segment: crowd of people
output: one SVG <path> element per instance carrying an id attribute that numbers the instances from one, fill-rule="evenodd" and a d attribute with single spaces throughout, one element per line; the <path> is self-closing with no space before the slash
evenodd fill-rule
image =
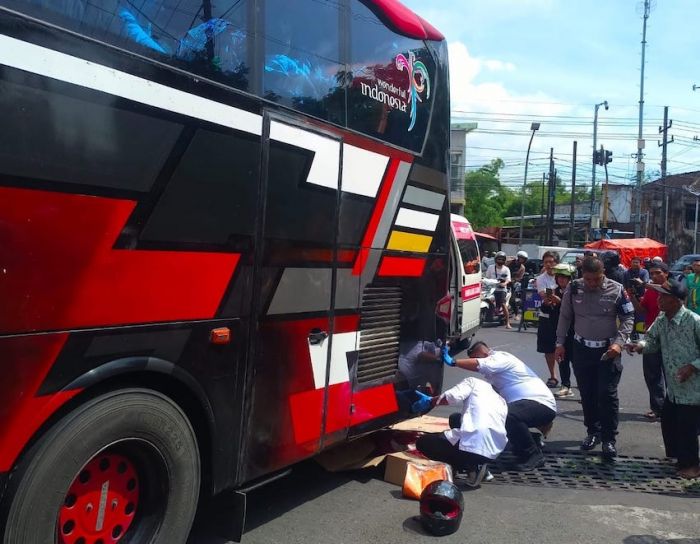
<path id="1" fill-rule="evenodd" d="M 516 469 L 526 471 L 543 466 L 545 462 L 536 428 L 546 437 L 556 416 L 556 398 L 572 397 L 571 372 L 575 376 L 580 395 L 586 433 L 579 447 L 586 452 L 600 444 L 603 458 L 612 459 L 618 455 L 616 442 L 619 410 L 618 387 L 622 373 L 622 351 L 642 354 L 643 373 L 649 394 L 650 410 L 644 417 L 660 422 L 667 457 L 676 459 L 678 475 L 683 478 L 700 478 L 698 435 L 700 426 L 700 259 L 692 264 L 693 272 L 687 275 L 671 274 L 667 265 L 659 257 L 646 262 L 634 257 L 625 270 L 617 259 L 589 252 L 576 261 L 575 266 L 559 263 L 556 253 L 544 253 L 541 273 L 534 283 L 542 301 L 539 314 L 537 351 L 544 354 L 550 376 L 545 383 L 522 361 L 510 353 L 492 350 L 483 342 L 476 342 L 469 349 L 467 358 L 452 358 L 444 347 L 441 358 L 445 364 L 480 373 L 483 379 L 467 378 L 441 395 L 426 400 L 430 407 L 445 404 L 461 406 L 461 412 L 450 418 L 450 431 L 423 436 L 416 446 L 429 457 L 451 463 L 458 471 L 473 472 L 473 483 L 478 483 L 486 472 L 486 464 L 499 456 L 509 442 L 517 460 Z M 496 258 L 493 267 L 504 273 L 505 262 Z M 551 391 L 559 386 L 557 368 L 562 383 L 556 394 Z M 636 331 L 635 322 L 644 324 Z"/>

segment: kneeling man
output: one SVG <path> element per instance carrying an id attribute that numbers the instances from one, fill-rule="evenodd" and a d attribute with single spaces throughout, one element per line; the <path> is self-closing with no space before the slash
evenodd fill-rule
<path id="1" fill-rule="evenodd" d="M 508 408 L 506 423 L 507 437 L 519 461 L 516 466 L 517 470 L 528 471 L 544 465 L 544 457 L 530 432 L 530 428 L 549 429 L 556 415 L 556 402 L 552 393 L 542 380 L 522 361 L 508 352 L 491 350 L 485 342 L 477 341 L 468 350 L 469 359 L 458 359 L 450 357 L 446 349 L 443 349 L 443 360 L 445 364 L 480 373 L 506 401 Z"/>

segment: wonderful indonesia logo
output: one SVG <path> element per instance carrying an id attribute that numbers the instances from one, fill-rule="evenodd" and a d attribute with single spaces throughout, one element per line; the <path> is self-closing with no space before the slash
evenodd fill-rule
<path id="1" fill-rule="evenodd" d="M 430 98 L 430 80 L 427 68 L 422 61 L 416 61 L 414 53 L 409 51 L 407 59 L 402 53 L 396 56 L 395 63 L 398 70 L 407 73 L 407 88 L 401 88 L 387 81 L 377 78 L 376 83 L 372 85 L 362 82 L 361 87 L 362 94 L 387 105 L 391 108 L 410 113 L 410 123 L 407 131 L 412 131 L 415 124 L 417 102 L 423 102 L 422 95 L 425 91 L 425 99 Z"/>

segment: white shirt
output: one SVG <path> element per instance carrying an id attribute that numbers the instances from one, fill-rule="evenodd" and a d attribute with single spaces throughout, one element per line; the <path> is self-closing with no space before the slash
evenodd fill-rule
<path id="1" fill-rule="evenodd" d="M 548 288 L 554 290 L 557 286 L 555 275 L 550 275 L 545 272 L 537 276 L 535 284 L 538 292 L 544 292 Z"/>
<path id="2" fill-rule="evenodd" d="M 491 264 L 487 269 L 485 275 L 486 278 L 491 279 L 505 280 L 505 282 L 511 282 L 511 276 L 510 269 L 504 265 L 497 268 L 497 264 Z M 496 290 L 502 291 L 506 290 L 505 284 L 500 284 L 496 286 Z"/>
<path id="3" fill-rule="evenodd" d="M 495 392 L 491 385 L 477 378 L 469 377 L 443 393 L 440 398 L 447 400 L 448 404 L 453 405 L 462 404 L 462 421 L 460 429 L 451 429 L 444 432 L 445 437 L 453 445 L 459 443 L 460 450 L 477 454 L 490 459 L 495 459 L 504 450 L 507 443 L 505 424 L 508 409 L 504 399 Z"/>
<path id="4" fill-rule="evenodd" d="M 491 351 L 488 357 L 477 359 L 479 366 L 478 371 L 508 403 L 520 400 L 532 400 L 540 403 L 550 408 L 556 412 L 557 408 L 555 399 L 551 391 L 541 379 L 522 361 L 510 353 L 501 351 Z"/>

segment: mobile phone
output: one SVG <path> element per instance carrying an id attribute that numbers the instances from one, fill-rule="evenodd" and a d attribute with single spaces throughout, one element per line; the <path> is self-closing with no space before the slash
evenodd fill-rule
<path id="1" fill-rule="evenodd" d="M 604 352 L 600 358 L 600 361 L 607 361 L 609 358 L 607 354 L 607 352 L 608 351 Z"/>
<path id="2" fill-rule="evenodd" d="M 553 293 L 553 289 L 551 288 L 546 288 L 545 291 L 546 295 L 552 295 Z"/>

